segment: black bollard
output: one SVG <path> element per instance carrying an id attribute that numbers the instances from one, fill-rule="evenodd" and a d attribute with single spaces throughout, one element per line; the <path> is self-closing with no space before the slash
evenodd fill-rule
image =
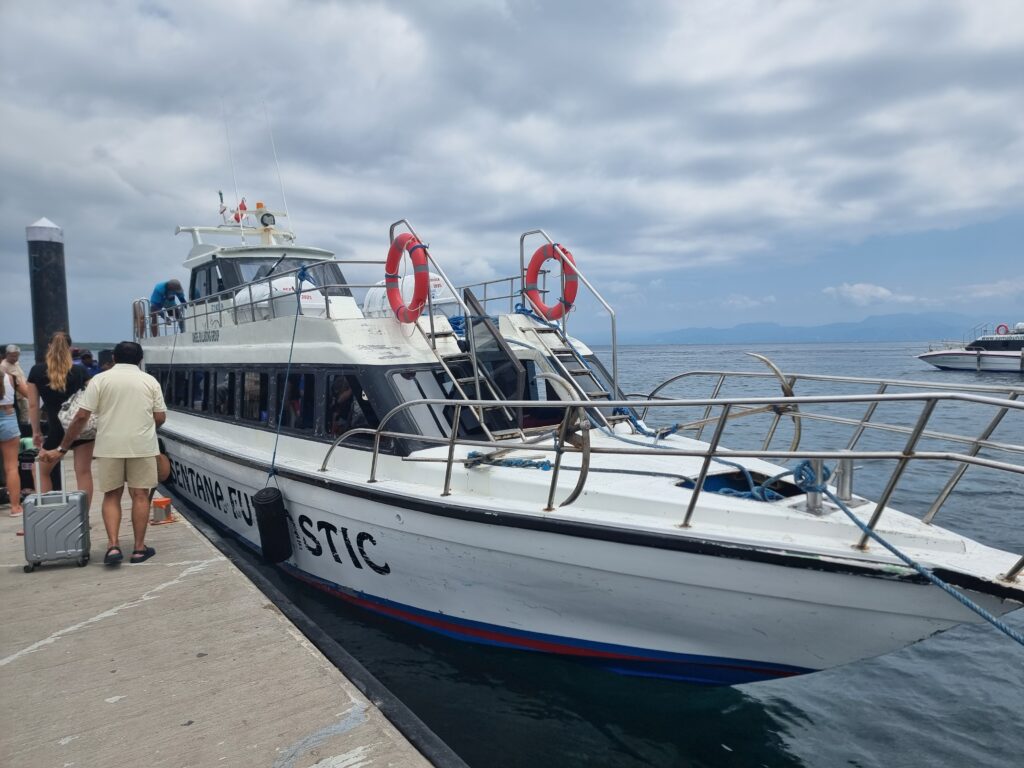
<path id="1" fill-rule="evenodd" d="M 43 359 L 50 337 L 57 331 L 69 332 L 69 319 L 65 267 L 63 233 L 60 227 L 44 217 L 26 228 L 28 246 L 30 289 L 32 308 L 34 353 L 37 360 Z"/>

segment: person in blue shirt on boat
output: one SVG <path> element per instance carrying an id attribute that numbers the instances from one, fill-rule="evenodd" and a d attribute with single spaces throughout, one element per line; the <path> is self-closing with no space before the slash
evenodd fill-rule
<path id="1" fill-rule="evenodd" d="M 186 302 L 181 283 L 176 278 L 157 284 L 154 289 L 150 298 L 150 317 L 151 333 L 154 337 L 158 335 L 160 321 L 169 317 L 177 319 L 180 330 L 184 333 L 184 319 L 181 310 L 176 308 L 176 304 L 183 306 Z"/>

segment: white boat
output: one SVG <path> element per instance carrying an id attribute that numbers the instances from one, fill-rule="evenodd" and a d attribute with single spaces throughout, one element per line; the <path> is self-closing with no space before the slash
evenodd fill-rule
<path id="1" fill-rule="evenodd" d="M 457 289 L 403 220 L 391 226 L 386 286 L 397 312 L 363 311 L 351 292 L 375 289 L 380 266 L 339 261 L 326 251 L 299 246 L 270 216 L 262 225 L 245 218 L 235 226 L 178 228 L 194 238 L 186 266 L 192 278 L 182 334 L 173 322 L 151 337 L 146 300 L 132 307 L 147 367 L 164 385 L 170 413 L 160 435 L 174 471 L 165 493 L 233 534 L 287 572 L 354 605 L 462 640 L 584 659 L 620 672 L 718 684 L 735 684 L 812 672 L 891 651 L 979 617 L 868 536 L 876 533 L 996 617 L 1024 603 L 1023 557 L 973 541 L 933 523 L 965 472 L 994 472 L 1021 498 L 1024 446 L 991 437 L 1001 421 L 1024 421 L 1024 389 L 946 386 L 760 371 L 732 374 L 698 371 L 675 377 L 645 396 L 625 396 L 619 388 L 614 314 L 578 267 L 563 270 L 560 302 L 545 307 L 544 261 L 567 264 L 568 254 L 539 229 L 519 238 L 519 273 L 508 280 Z M 566 327 L 566 311 L 581 284 L 609 309 L 613 342 L 610 371 Z M 892 495 L 918 466 L 949 479 L 922 520 L 890 506 Z M 931 426 L 947 406 L 974 413 L 979 434 L 963 437 Z M 854 462 L 883 475 L 859 473 L 881 489 L 875 502 L 854 493 Z M 412 257 L 418 297 L 403 297 L 396 264 Z M 829 466 L 840 469 L 828 486 L 780 475 L 798 462 L 820 482 Z M 439 282 L 461 311 L 435 311 L 427 280 Z M 835 431 L 830 445 L 800 446 L 819 423 Z M 671 387 L 695 388 L 702 381 L 711 394 L 664 400 Z M 375 272 L 361 284 L 345 280 L 341 267 Z M 280 489 L 283 506 L 259 496 L 267 486 Z M 541 242 L 527 269 L 527 242 Z M 882 448 L 874 438 L 894 437 L 897 444 Z M 229 246 L 210 242 L 223 234 L 235 238 Z M 725 396 L 735 379 L 745 393 Z"/>
<path id="2" fill-rule="evenodd" d="M 940 369 L 985 372 L 1003 372 L 1024 373 L 1024 321 L 1012 327 L 1004 323 L 996 325 L 994 332 L 989 332 L 988 328 L 978 329 L 972 341 L 966 343 L 946 342 L 933 345 L 928 352 L 918 355 L 918 359 L 922 360 Z"/>

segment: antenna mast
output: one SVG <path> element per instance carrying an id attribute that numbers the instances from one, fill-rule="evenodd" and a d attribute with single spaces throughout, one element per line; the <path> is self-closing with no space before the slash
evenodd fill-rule
<path id="1" fill-rule="evenodd" d="M 265 99 L 263 103 L 264 112 L 270 140 L 281 191 L 283 205 L 286 217 L 289 221 L 289 228 L 294 236 L 295 228 L 291 223 L 291 219 L 289 211 L 278 158 L 274 136 Z"/>
<path id="2" fill-rule="evenodd" d="M 223 99 L 221 99 L 221 105 L 222 119 L 224 123 L 230 166 L 235 193 L 236 205 L 236 214 L 238 217 L 238 221 L 243 244 L 246 243 L 244 228 L 244 217 L 238 209 L 238 201 L 239 199 L 237 181 L 236 177 L 229 131 Z"/>

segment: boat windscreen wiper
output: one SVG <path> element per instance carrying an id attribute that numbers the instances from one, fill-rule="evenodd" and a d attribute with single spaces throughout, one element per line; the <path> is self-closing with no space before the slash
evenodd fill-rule
<path id="1" fill-rule="evenodd" d="M 276 269 L 287 256 L 285 252 L 281 257 L 279 257 L 268 271 L 263 277 L 268 277 L 272 275 Z"/>

